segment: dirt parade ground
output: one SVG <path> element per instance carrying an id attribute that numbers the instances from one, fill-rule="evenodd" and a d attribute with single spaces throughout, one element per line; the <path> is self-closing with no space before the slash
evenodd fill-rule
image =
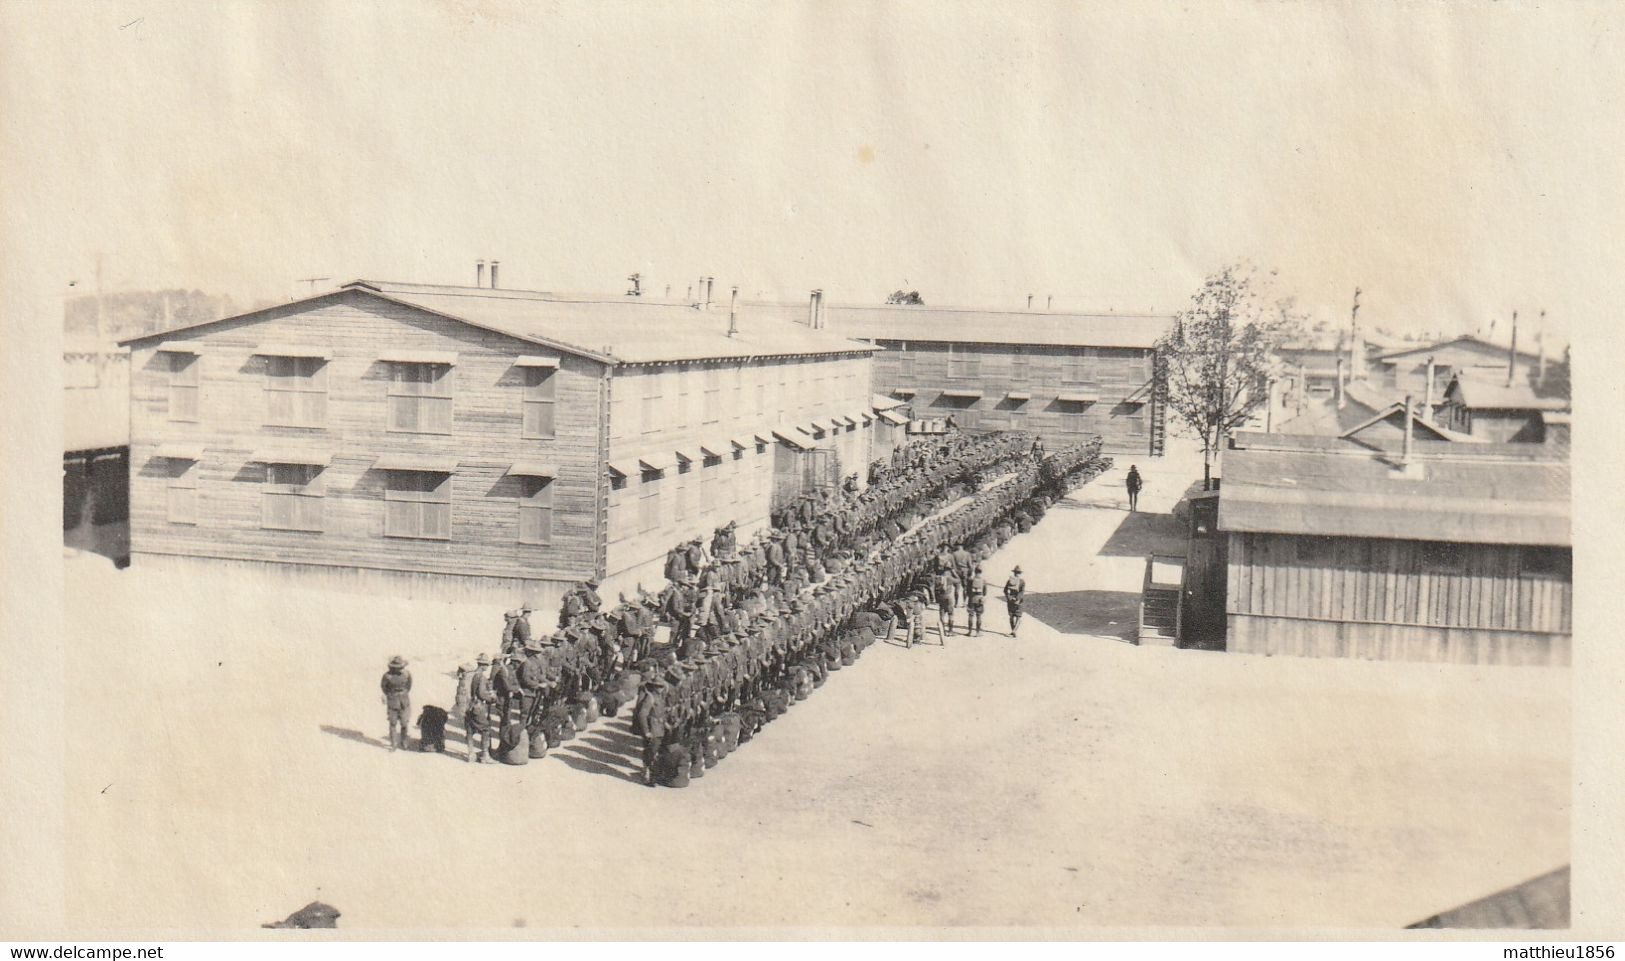
<path id="1" fill-rule="evenodd" d="M 1017 638 L 991 633 L 912 648 L 881 642 L 685 790 L 643 786 L 627 709 L 525 767 L 465 764 L 457 735 L 445 755 L 388 752 L 377 680 L 391 654 L 411 662 L 414 706 L 452 703 L 456 664 L 497 647 L 501 610 L 289 589 L 257 590 L 253 581 L 176 579 L 87 555 L 68 560 L 67 919 L 77 931 L 207 929 L 240 937 L 316 898 L 340 908 L 342 929 L 954 925 L 1401 926 L 1569 863 L 1569 670 L 1258 657 L 1133 645 L 1144 555 L 1179 541 L 1169 510 L 1192 476 L 1184 464 L 1139 464 L 1149 481 L 1139 514 L 1127 513 L 1120 458 L 1113 470 L 1072 494 L 989 562 L 995 586 L 1019 562 L 1028 582 L 1028 615 Z M 992 602 L 987 626 L 1004 631 L 1003 604 Z"/>

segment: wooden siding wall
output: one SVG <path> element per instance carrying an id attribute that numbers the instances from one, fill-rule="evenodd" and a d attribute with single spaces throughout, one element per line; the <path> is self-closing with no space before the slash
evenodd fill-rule
<path id="1" fill-rule="evenodd" d="M 819 437 L 802 435 L 808 443 L 835 450 L 845 473 L 857 473 L 862 483 L 872 454 L 875 424 L 865 425 L 862 413 L 871 412 L 871 362 L 867 353 L 623 366 L 610 377 L 609 462 L 634 466 L 641 455 L 651 454 L 671 460 L 679 450 L 697 458 L 685 472 L 673 467 L 657 480 L 647 481 L 635 470 L 620 489 L 608 491 L 608 573 L 616 583 L 642 581 L 649 588 L 671 546 L 698 535 L 708 542 L 715 529 L 732 520 L 740 527 L 741 537 L 767 523 L 778 443 L 755 444 L 756 436 L 771 438 L 771 431 L 847 414 L 858 421 L 857 429 L 827 430 Z M 659 526 L 648 533 L 640 529 L 640 502 L 651 482 L 659 491 Z M 653 424 L 646 420 L 643 409 L 651 378 L 660 398 Z M 721 465 L 704 466 L 700 445 L 725 445 Z M 706 408 L 705 391 L 714 382 L 720 394 L 711 419 Z M 729 441 L 736 437 L 749 445 L 737 455 Z"/>
<path id="2" fill-rule="evenodd" d="M 943 418 L 951 414 L 962 428 L 1031 430 L 1041 435 L 1051 450 L 1075 442 L 1085 436 L 1099 433 L 1108 452 L 1152 454 L 1157 423 L 1166 413 L 1153 393 L 1154 353 L 1152 349 L 1032 346 L 1004 344 L 952 344 L 953 354 L 978 357 L 978 372 L 972 377 L 950 376 L 948 343 L 882 340 L 874 362 L 874 392 L 888 395 L 899 389 L 915 391 L 912 401 L 915 417 Z M 1057 395 L 1084 391 L 1098 391 L 1099 401 L 1082 405 L 1058 403 Z M 944 390 L 980 390 L 983 396 L 971 401 L 944 396 Z M 1082 360 L 1081 380 L 1067 380 L 1068 360 Z M 1032 394 L 1024 403 L 1008 398 L 1011 391 Z M 1018 357 L 1026 364 L 1023 374 Z"/>
<path id="3" fill-rule="evenodd" d="M 1426 542 L 1353 538 L 1311 538 L 1277 534 L 1231 533 L 1228 555 L 1228 647 L 1231 651 L 1485 663 L 1567 663 L 1572 622 L 1572 581 L 1567 577 L 1519 574 L 1520 550 L 1517 546 L 1464 544 L 1465 570 L 1456 574 L 1428 569 L 1422 560 Z M 1322 541 L 1327 552 L 1300 559 L 1300 543 Z"/>
<path id="4" fill-rule="evenodd" d="M 522 369 L 513 366 L 517 356 L 550 352 L 511 338 L 354 293 L 305 307 L 167 337 L 196 344 L 201 353 L 199 422 L 168 420 L 168 357 L 149 343 L 133 353 L 131 403 L 131 507 L 133 552 L 503 578 L 524 582 L 583 579 L 598 567 L 594 524 L 600 468 L 600 364 L 565 354 L 557 375 L 555 439 L 521 439 Z M 379 455 L 447 457 L 459 462 L 452 479 L 451 538 L 446 541 L 384 537 L 386 473 L 372 467 Z M 378 358 L 388 349 L 455 351 L 459 359 L 449 375 L 454 388 L 452 435 L 391 432 L 386 429 L 386 400 L 391 369 Z M 262 447 L 331 450 L 332 460 L 322 473 L 325 489 L 321 533 L 262 529 L 262 488 L 266 467 L 250 459 Z M 273 341 L 328 349 L 326 429 L 266 426 L 266 361 L 254 348 Z M 553 484 L 553 533 L 550 545 L 518 544 L 518 480 L 505 473 L 518 460 L 547 462 L 559 468 Z M 198 472 L 198 524 L 171 524 L 166 519 L 167 461 L 155 455 L 162 442 L 202 444 L 206 451 Z"/>

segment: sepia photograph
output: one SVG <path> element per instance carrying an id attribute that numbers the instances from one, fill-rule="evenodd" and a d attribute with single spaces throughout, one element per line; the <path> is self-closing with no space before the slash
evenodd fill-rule
<path id="1" fill-rule="evenodd" d="M 1618 395 L 1577 386 L 1610 350 L 1619 273 L 1621 6 L 1606 3 L 876 3 L 170 2 L 24 3 L 0 2 L 8 251 L 33 305 L 6 318 L 44 447 L 7 449 L 49 486 L 14 502 L 5 574 L 36 619 L 6 678 L 21 751 L 0 762 L 19 802 L 0 936 L 87 943 L 562 940 L 1266 940 L 1575 940 L 1620 931 L 1619 888 L 1570 881 L 1580 862 L 1621 855 L 1583 820 L 1623 807 L 1587 758 L 1619 758 L 1618 695 L 1592 688 L 1619 652 L 1576 614 L 1576 540 L 1590 536 L 1574 457 L 1615 435 Z M 1581 553 L 1586 602 L 1611 608 L 1607 549 Z"/>

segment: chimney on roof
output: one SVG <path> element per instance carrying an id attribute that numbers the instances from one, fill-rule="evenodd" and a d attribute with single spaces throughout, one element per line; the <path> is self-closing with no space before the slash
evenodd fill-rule
<path id="1" fill-rule="evenodd" d="M 490 270 L 491 288 L 494 289 L 498 288 L 498 269 L 499 261 L 493 259 L 490 263 Z"/>
<path id="2" fill-rule="evenodd" d="M 1544 325 L 1546 311 L 1542 309 L 1539 314 L 1540 322 L 1537 328 L 1537 339 L 1538 363 L 1536 380 L 1539 385 L 1544 385 L 1546 366 L 1546 358 L 1544 344 Z"/>
<path id="3" fill-rule="evenodd" d="M 1346 371 L 1345 360 L 1341 355 L 1336 360 L 1336 397 L 1335 401 L 1337 409 L 1342 409 L 1346 406 L 1345 387 L 1345 375 Z"/>
<path id="4" fill-rule="evenodd" d="M 818 325 L 819 301 L 821 294 L 821 290 L 815 289 L 810 292 L 809 301 L 808 325 L 810 329 L 817 329 Z"/>
<path id="5" fill-rule="evenodd" d="M 705 294 L 705 302 L 708 310 L 713 301 L 713 290 L 714 278 L 708 276 L 705 280 L 706 289 Z"/>
<path id="6" fill-rule="evenodd" d="M 1413 395 L 1407 393 L 1404 399 L 1405 413 L 1403 425 L 1404 433 L 1401 464 L 1408 471 L 1412 465 L 1413 437 L 1414 428 L 1413 423 Z"/>
<path id="7" fill-rule="evenodd" d="M 1033 299 L 1033 295 L 1029 293 L 1027 296 L 1027 309 L 1031 311 Z"/>
<path id="8" fill-rule="evenodd" d="M 738 333 L 736 311 L 738 287 L 734 285 L 731 289 L 729 322 L 729 326 L 727 336 L 732 337 Z"/>
<path id="9" fill-rule="evenodd" d="M 1431 417 L 1434 409 L 1436 368 L 1435 357 L 1431 355 L 1427 358 L 1426 371 L 1426 390 L 1423 411 L 1425 415 Z"/>
<path id="10" fill-rule="evenodd" d="M 1046 302 L 1046 311 L 1049 311 L 1051 309 L 1053 300 L 1053 295 L 1047 295 Z"/>
<path id="11" fill-rule="evenodd" d="M 704 309 L 707 305 L 705 277 L 702 276 L 697 279 L 697 298 L 695 302 L 700 309 Z"/>
<path id="12" fill-rule="evenodd" d="M 1507 378 L 1506 385 L 1509 387 L 1513 386 L 1515 378 L 1517 339 L 1517 311 L 1513 310 L 1511 324 L 1511 336 L 1509 349 Z"/>
<path id="13" fill-rule="evenodd" d="M 476 287 L 484 287 L 485 262 L 482 258 L 477 261 L 477 276 Z"/>

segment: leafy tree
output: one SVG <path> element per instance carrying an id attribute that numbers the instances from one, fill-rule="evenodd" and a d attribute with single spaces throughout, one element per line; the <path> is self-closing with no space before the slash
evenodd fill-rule
<path id="1" fill-rule="evenodd" d="M 890 305 L 918 305 L 923 306 L 925 302 L 918 291 L 904 291 L 900 289 L 888 296 L 886 303 Z"/>
<path id="2" fill-rule="evenodd" d="M 1211 488 L 1212 463 L 1231 432 L 1249 419 L 1268 401 L 1269 383 L 1281 373 L 1276 349 L 1300 331 L 1303 322 L 1289 299 L 1274 296 L 1270 274 L 1262 277 L 1251 265 L 1238 262 L 1208 277 L 1187 308 L 1177 313 L 1174 327 L 1156 343 L 1169 407 L 1200 436 L 1204 455 L 1204 488 Z"/>

